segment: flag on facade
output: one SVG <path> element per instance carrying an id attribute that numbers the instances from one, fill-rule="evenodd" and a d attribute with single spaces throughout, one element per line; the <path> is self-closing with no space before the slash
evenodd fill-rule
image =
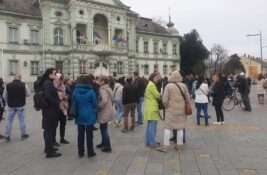
<path id="1" fill-rule="evenodd" d="M 98 32 L 95 32 L 94 35 L 94 40 L 97 41 L 102 41 L 103 40 L 101 36 Z"/>
<path id="2" fill-rule="evenodd" d="M 88 39 L 84 33 L 80 33 L 79 39 L 80 38 L 81 40 L 85 40 L 84 41 Z"/>

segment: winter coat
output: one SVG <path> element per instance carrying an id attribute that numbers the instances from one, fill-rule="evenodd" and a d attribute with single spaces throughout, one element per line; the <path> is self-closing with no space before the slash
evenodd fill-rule
<path id="1" fill-rule="evenodd" d="M 120 83 L 116 83 L 113 91 L 114 96 L 114 100 L 122 100 L 122 97 L 123 87 Z"/>
<path id="2" fill-rule="evenodd" d="M 146 88 L 146 84 L 144 80 L 139 77 L 135 79 L 134 83 L 133 83 L 137 90 L 138 96 L 139 97 L 144 97 L 145 92 Z"/>
<path id="3" fill-rule="evenodd" d="M 178 84 L 183 92 L 188 102 L 189 100 L 190 102 L 190 96 L 186 85 L 182 83 L 182 78 L 179 72 L 175 70 L 171 75 L 168 80 L 169 84 L 166 86 L 164 91 L 162 100 L 165 107 L 165 115 L 164 128 L 167 129 L 184 129 L 186 126 L 187 117 L 185 111 L 185 101 L 179 89 L 176 84 Z"/>
<path id="4" fill-rule="evenodd" d="M 75 100 L 76 104 L 77 117 L 75 121 L 76 124 L 79 125 L 94 125 L 96 122 L 96 111 L 98 103 L 96 95 L 93 89 L 90 85 L 87 85 L 77 84 L 73 93 L 72 100 Z"/>
<path id="5" fill-rule="evenodd" d="M 264 88 L 265 79 L 260 80 L 258 81 L 256 86 L 257 92 L 258 95 L 262 95 L 263 93 L 263 96 L 266 92 L 266 90 Z"/>
<path id="6" fill-rule="evenodd" d="M 209 92 L 209 89 L 208 84 L 204 83 L 203 82 L 197 90 L 196 88 L 195 95 L 195 103 L 199 103 L 204 104 L 202 103 L 207 103 L 209 102 L 207 94 L 208 96 Z"/>
<path id="7" fill-rule="evenodd" d="M 225 93 L 223 84 L 220 82 L 216 82 L 213 87 L 212 90 L 211 96 L 213 97 L 212 104 L 214 106 L 218 106 L 222 105 L 223 102 L 225 97 Z"/>
<path id="8" fill-rule="evenodd" d="M 149 82 L 146 89 L 145 96 L 144 113 L 144 120 L 158 120 L 160 119 L 159 112 L 158 101 L 160 98 L 160 94 L 158 90 L 157 89 L 156 84 L 151 81 L 149 81 Z"/>
<path id="9" fill-rule="evenodd" d="M 114 114 L 113 110 L 114 111 L 112 103 L 113 99 L 113 95 L 114 96 L 112 91 L 108 84 L 101 86 L 99 90 L 99 99 L 100 103 L 99 103 L 97 112 L 97 116 L 99 123 L 104 124 L 109 122 L 113 120 Z"/>
<path id="10" fill-rule="evenodd" d="M 122 99 L 123 105 L 137 103 L 139 102 L 139 96 L 137 90 L 137 89 L 134 85 L 130 84 L 127 84 L 123 89 Z"/>
<path id="11" fill-rule="evenodd" d="M 42 124 L 42 128 L 45 129 L 54 129 L 56 128 L 58 123 L 60 110 L 60 105 L 59 107 L 60 102 L 57 90 L 54 85 L 53 82 L 54 81 L 50 79 L 46 79 L 48 80 L 45 80 L 42 86 L 42 88 L 44 91 L 44 96 L 47 106 L 47 107 L 42 110 L 42 117 L 43 115 Z"/>

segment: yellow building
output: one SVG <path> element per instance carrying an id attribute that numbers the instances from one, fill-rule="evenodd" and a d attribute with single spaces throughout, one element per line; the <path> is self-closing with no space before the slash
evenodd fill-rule
<path id="1" fill-rule="evenodd" d="M 264 76 L 267 72 L 267 62 L 263 61 L 259 58 L 256 58 L 245 54 L 242 56 L 240 56 L 241 60 L 240 60 L 242 64 L 243 64 L 246 71 L 246 76 L 248 77 L 255 78 L 259 75 L 257 74 L 263 73 Z M 261 72 L 261 64 L 263 67 L 263 72 Z"/>

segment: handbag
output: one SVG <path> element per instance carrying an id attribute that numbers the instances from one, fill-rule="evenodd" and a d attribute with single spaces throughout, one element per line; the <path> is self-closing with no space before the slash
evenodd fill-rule
<path id="1" fill-rule="evenodd" d="M 210 95 L 208 95 L 205 93 L 204 92 L 201 88 L 199 88 L 203 93 L 203 94 L 207 96 L 209 104 L 211 102 L 210 99 Z"/>
<path id="2" fill-rule="evenodd" d="M 187 101 L 185 96 L 180 87 L 177 83 L 173 83 L 179 88 L 180 91 L 182 96 L 183 96 L 185 103 L 185 111 L 186 115 L 192 115 L 192 107 L 189 101 Z"/>
<path id="3" fill-rule="evenodd" d="M 77 110 L 76 106 L 75 93 L 74 96 L 72 100 L 71 105 L 69 109 L 68 115 L 74 118 L 77 118 Z"/>

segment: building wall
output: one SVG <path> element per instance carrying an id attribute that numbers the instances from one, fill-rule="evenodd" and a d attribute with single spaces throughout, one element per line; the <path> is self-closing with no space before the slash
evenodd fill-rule
<path id="1" fill-rule="evenodd" d="M 32 61 L 38 64 L 38 69 L 40 74 L 47 68 L 52 67 L 56 67 L 56 63 L 61 62 L 63 67 L 62 73 L 67 77 L 73 78 L 73 71 L 75 78 L 81 74 L 80 65 L 81 61 L 85 61 L 86 73 L 94 73 L 105 70 L 100 66 L 95 70 L 96 65 L 103 64 L 108 67 L 104 72 L 113 75 L 121 76 L 126 75 L 131 75 L 134 71 L 139 70 L 140 75 L 145 77 L 154 72 L 154 65 L 158 64 L 158 70 L 163 76 L 163 65 L 167 65 L 167 70 L 166 75 L 174 69 L 179 69 L 179 62 L 180 58 L 179 49 L 179 42 L 178 37 L 165 36 L 158 34 L 153 35 L 144 33 L 139 33 L 135 30 L 138 19 L 134 16 L 128 15 L 125 10 L 88 2 L 74 1 L 68 5 L 54 3 L 45 1 L 45 4 L 42 9 L 42 18 L 35 18 L 20 16 L 7 15 L 0 13 L 0 31 L 5 34 L 0 35 L 0 49 L 2 48 L 4 53 L 0 63 L 4 70 L 4 74 L 0 70 L 0 76 L 4 78 L 7 82 L 12 81 L 13 77 L 10 73 L 10 62 L 17 61 L 17 73 L 22 73 L 23 81 L 28 82 L 36 81 L 37 75 L 31 75 Z M 107 28 L 108 33 L 107 37 L 108 42 L 107 46 L 95 45 L 93 40 L 94 24 L 94 15 L 99 14 L 105 15 L 108 21 Z M 76 38 L 76 29 L 73 28 L 78 24 L 83 25 L 86 29 L 86 33 L 87 40 L 85 45 L 78 44 Z M 127 47 L 119 46 L 112 40 L 116 29 L 120 29 L 124 38 L 128 38 L 128 42 Z M 17 44 L 9 43 L 8 36 L 8 26 L 13 26 L 18 27 L 19 31 Z M 58 27 L 62 28 L 64 35 L 64 45 L 54 45 L 54 30 Z M 39 40 L 38 44 L 30 44 L 30 30 L 39 30 L 38 34 Z M 160 53 L 160 49 L 163 47 L 163 43 L 167 43 L 167 54 Z M 144 53 L 144 41 L 149 42 L 149 53 Z M 158 41 L 158 53 L 153 53 L 154 41 Z M 172 50 L 173 43 L 177 45 L 177 55 L 173 55 Z M 148 75 L 144 75 L 144 65 L 149 65 Z M 118 65 L 122 63 L 122 72 L 118 73 Z M 138 39 L 138 53 L 136 50 L 136 42 Z M 61 13 L 61 17 L 56 15 L 57 11 Z M 79 14 L 82 9 L 83 15 Z"/>

